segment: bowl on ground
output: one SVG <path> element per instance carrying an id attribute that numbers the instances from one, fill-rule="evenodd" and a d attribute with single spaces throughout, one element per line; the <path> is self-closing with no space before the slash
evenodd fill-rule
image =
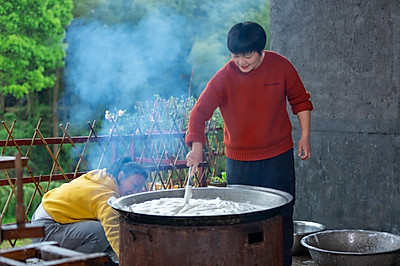
<path id="1" fill-rule="evenodd" d="M 400 236 L 390 233 L 366 230 L 346 230 L 328 230 L 311 234 L 301 239 L 301 244 L 308 249 L 313 260 L 318 266 L 331 265 L 345 265 L 360 266 L 377 265 L 384 266 L 395 265 L 400 252 Z"/>
<path id="2" fill-rule="evenodd" d="M 301 245 L 300 241 L 303 237 L 308 235 L 312 233 L 320 232 L 321 231 L 326 230 L 326 226 L 322 224 L 314 222 L 308 221 L 295 221 L 293 222 L 294 230 L 294 237 L 292 249 L 292 255 L 296 256 L 301 255 L 308 254 L 308 252 L 307 248 L 302 245 Z"/>

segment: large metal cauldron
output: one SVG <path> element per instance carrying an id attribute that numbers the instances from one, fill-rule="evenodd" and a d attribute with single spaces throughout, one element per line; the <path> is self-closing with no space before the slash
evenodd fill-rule
<path id="1" fill-rule="evenodd" d="M 119 261 L 120 265 L 273 265 L 282 265 L 282 237 L 280 212 L 283 207 L 292 201 L 292 195 L 281 191 L 258 187 L 234 185 L 223 188 L 193 188 L 193 199 L 214 199 L 218 196 L 223 200 L 248 203 L 265 207 L 264 210 L 241 214 L 200 216 L 160 216 L 135 213 L 124 210 L 125 206 L 160 198 L 177 197 L 184 198 L 184 189 L 163 190 L 136 194 L 109 201 L 109 205 L 121 213 L 120 225 L 120 254 Z"/>

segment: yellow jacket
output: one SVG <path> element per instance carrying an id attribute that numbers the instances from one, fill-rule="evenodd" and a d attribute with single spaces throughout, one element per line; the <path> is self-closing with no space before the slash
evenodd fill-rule
<path id="1" fill-rule="evenodd" d="M 43 207 L 46 211 L 57 223 L 64 224 L 90 220 L 96 220 L 100 221 L 104 229 L 107 238 L 114 251 L 119 255 L 119 213 L 107 204 L 107 200 L 111 197 L 119 197 L 117 186 L 113 178 L 106 173 L 106 169 L 94 170 L 87 173 L 46 193 L 42 199 L 42 203 Z"/>

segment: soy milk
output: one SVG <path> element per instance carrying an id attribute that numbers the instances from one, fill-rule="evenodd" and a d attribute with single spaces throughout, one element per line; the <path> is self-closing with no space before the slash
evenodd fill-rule
<path id="1" fill-rule="evenodd" d="M 151 200 L 136 204 L 124 207 L 124 211 L 128 211 L 143 214 L 165 216 L 209 216 L 228 215 L 241 214 L 249 212 L 260 211 L 265 210 L 265 208 L 260 206 L 247 203 L 243 203 L 226 200 L 223 200 L 218 197 L 214 199 L 190 199 L 186 205 L 183 198 L 163 198 Z"/>

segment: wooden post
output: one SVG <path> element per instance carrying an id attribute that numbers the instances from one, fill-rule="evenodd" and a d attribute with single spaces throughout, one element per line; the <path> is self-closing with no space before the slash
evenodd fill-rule
<path id="1" fill-rule="evenodd" d="M 16 197 L 17 201 L 16 206 L 16 215 L 17 223 L 18 227 L 23 227 L 25 224 L 25 209 L 23 201 L 23 190 L 22 185 L 23 187 L 22 176 L 22 168 L 21 155 L 17 152 L 15 156 L 15 173 L 16 177 L 17 193 Z"/>

